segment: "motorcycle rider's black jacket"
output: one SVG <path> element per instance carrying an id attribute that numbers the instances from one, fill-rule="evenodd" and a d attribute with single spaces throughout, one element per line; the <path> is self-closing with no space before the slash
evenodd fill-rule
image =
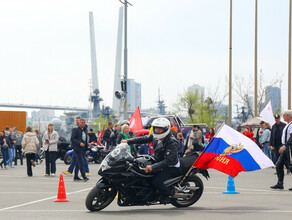
<path id="1" fill-rule="evenodd" d="M 178 142 L 175 138 L 170 132 L 158 145 L 158 140 L 155 140 L 152 134 L 147 136 L 140 137 L 129 139 L 128 138 L 128 143 L 129 145 L 136 144 L 143 144 L 153 142 L 154 156 L 156 163 L 152 165 L 152 169 L 154 173 L 167 167 L 168 167 L 177 165 L 179 161 L 178 156 Z"/>

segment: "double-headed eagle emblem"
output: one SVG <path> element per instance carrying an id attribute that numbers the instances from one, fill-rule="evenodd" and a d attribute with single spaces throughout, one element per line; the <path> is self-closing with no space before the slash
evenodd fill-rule
<path id="1" fill-rule="evenodd" d="M 225 149 L 223 154 L 219 155 L 222 156 L 230 156 L 231 154 L 241 152 L 244 148 L 244 147 L 240 142 L 239 144 L 235 144 L 231 145 Z"/>

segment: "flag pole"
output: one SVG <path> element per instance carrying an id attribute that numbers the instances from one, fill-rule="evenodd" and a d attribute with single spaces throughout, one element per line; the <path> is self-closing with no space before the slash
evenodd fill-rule
<path id="1" fill-rule="evenodd" d="M 228 123 L 231 127 L 232 123 L 232 0 L 230 0 L 230 24 L 229 47 L 229 102 Z"/>
<path id="2" fill-rule="evenodd" d="M 258 116 L 257 95 L 258 88 L 257 87 L 258 80 L 257 69 L 258 68 L 257 65 L 257 34 L 258 26 L 257 28 L 258 22 L 257 23 L 258 17 L 258 0 L 255 0 L 255 47 L 254 68 L 254 114 L 255 112 L 254 116 L 256 117 Z"/>
<path id="3" fill-rule="evenodd" d="M 288 51 L 288 109 L 292 110 L 291 109 L 291 15 L 292 1 L 290 0 L 289 11 L 289 35 L 288 44 L 289 42 L 288 48 L 289 46 Z"/>

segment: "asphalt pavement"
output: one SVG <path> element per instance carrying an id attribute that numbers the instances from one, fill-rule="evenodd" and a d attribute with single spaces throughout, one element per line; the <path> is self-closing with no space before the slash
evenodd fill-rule
<path id="1" fill-rule="evenodd" d="M 119 207 L 115 200 L 106 208 L 100 212 L 92 213 L 88 211 L 85 206 L 85 199 L 89 191 L 95 184 L 99 178 L 97 172 L 99 165 L 94 164 L 90 164 L 90 170 L 91 174 L 88 182 L 74 182 L 72 176 L 64 176 L 65 185 L 67 197 L 71 202 L 56 203 L 59 180 L 59 176 L 62 171 L 66 170 L 68 166 L 63 163 L 63 161 L 57 160 L 57 175 L 54 177 L 44 177 L 45 166 L 44 163 L 33 168 L 33 177 L 26 176 L 26 165 L 9 168 L 6 170 L 0 168 L 0 220 L 17 219 L 29 220 L 36 219 L 49 220 L 68 219 L 133 219 L 152 219 L 217 219 L 274 219 L 287 220 L 292 218 L 292 192 L 288 191 L 288 188 L 292 187 L 292 175 L 285 175 L 285 190 L 272 190 L 268 187 L 276 183 L 275 169 L 270 168 L 263 170 L 245 173 L 240 173 L 235 179 L 235 187 L 239 194 L 222 194 L 227 188 L 228 176 L 216 170 L 209 170 L 211 178 L 207 181 L 203 176 L 199 175 L 205 184 L 204 192 L 200 200 L 192 206 L 187 208 L 177 208 L 170 205 Z"/>

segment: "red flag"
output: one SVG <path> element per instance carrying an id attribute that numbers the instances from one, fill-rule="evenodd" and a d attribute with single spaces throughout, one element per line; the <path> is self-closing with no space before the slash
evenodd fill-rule
<path id="1" fill-rule="evenodd" d="M 143 129 L 143 126 L 140 112 L 139 105 L 129 120 L 130 127 L 130 131 L 135 132 L 139 130 Z"/>
<path id="2" fill-rule="evenodd" d="M 105 125 L 104 123 L 103 128 L 98 139 L 98 145 L 101 145 L 101 139 L 103 135 L 105 127 Z"/>

